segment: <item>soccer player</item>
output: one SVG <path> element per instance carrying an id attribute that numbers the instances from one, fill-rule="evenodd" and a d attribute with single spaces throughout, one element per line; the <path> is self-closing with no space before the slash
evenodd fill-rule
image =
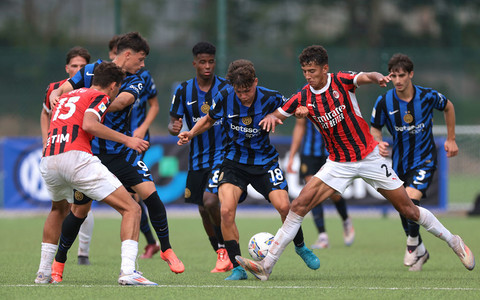
<path id="1" fill-rule="evenodd" d="M 403 54 L 394 54 L 387 65 L 394 88 L 379 96 L 372 112 L 370 132 L 379 143 L 379 151 L 381 156 L 388 156 L 389 152 L 387 148 L 389 144 L 383 141 L 381 128 L 385 125 L 393 138 L 393 149 L 392 154 L 393 168 L 404 184 L 408 196 L 415 205 L 420 205 L 420 200 L 424 197 L 431 183 L 437 164 L 437 153 L 432 130 L 434 109 L 443 111 L 447 128 L 447 138 L 444 147 L 448 157 L 456 156 L 458 152 L 458 147 L 455 141 L 455 113 L 453 104 L 443 95 L 435 90 L 418 86 L 412 83 L 414 72 L 414 64 L 408 56 Z M 404 216 L 400 215 L 403 227 L 407 236 L 406 249 L 404 257 L 404 265 L 410 267 L 409 271 L 421 271 L 423 264 L 429 259 L 429 254 L 425 247 L 419 232 L 419 225 L 411 220 L 407 220 Z"/>
<path id="2" fill-rule="evenodd" d="M 190 145 L 189 166 L 185 194 L 185 202 L 197 204 L 204 228 L 211 244 L 217 255 L 217 261 L 215 267 L 211 272 L 225 272 L 232 269 L 233 265 L 229 258 L 226 250 L 221 228 L 220 206 L 218 196 L 218 180 L 221 162 L 223 161 L 226 135 L 220 120 L 207 131 L 193 138 Z M 192 129 L 198 120 L 207 115 L 213 103 L 213 97 L 227 85 L 225 79 L 215 75 L 215 58 L 216 50 L 215 46 L 208 42 L 199 42 L 192 48 L 193 60 L 193 66 L 196 72 L 196 77 L 182 83 L 177 87 L 173 97 L 170 112 L 170 121 L 168 128 L 170 134 L 177 136 L 182 128 L 184 119 L 189 129 Z"/>
<path id="3" fill-rule="evenodd" d="M 46 142 L 50 123 L 51 109 L 49 98 L 51 92 L 65 82 L 69 78 L 73 77 L 80 69 L 90 62 L 91 57 L 89 53 L 85 48 L 79 47 L 74 47 L 69 50 L 66 56 L 66 61 L 65 70 L 69 77 L 59 82 L 50 83 L 47 88 L 40 119 L 42 139 L 43 148 Z M 79 236 L 78 259 L 78 265 L 90 265 L 89 257 L 89 253 L 94 224 L 94 218 L 92 213 L 90 210 L 86 218 L 80 229 Z M 60 235 L 59 228 L 58 229 L 58 236 Z M 79 204 L 78 200 L 73 200 Z M 56 242 L 54 246 L 56 250 Z"/>
<path id="4" fill-rule="evenodd" d="M 303 90 L 292 97 L 281 107 L 260 122 L 266 131 L 274 131 L 275 126 L 293 114 L 298 117 L 307 116 L 316 126 L 323 136 L 330 154 L 329 158 L 325 164 L 306 185 L 292 203 L 290 211 L 283 225 L 278 231 L 264 261 L 257 262 L 237 256 L 237 262 L 261 280 L 268 280 L 274 266 L 286 247 L 290 243 L 300 227 L 304 217 L 312 208 L 336 192 L 342 193 L 355 178 L 362 178 L 388 200 L 401 214 L 423 226 L 426 230 L 447 243 L 457 255 L 468 270 L 472 270 L 475 265 L 474 255 L 459 236 L 453 234 L 427 209 L 414 205 L 408 196 L 402 182 L 384 157 L 379 154 L 378 144 L 370 133 L 368 123 L 362 118 L 355 95 L 356 87 L 366 84 L 377 84 L 384 88 L 391 79 L 377 72 L 366 72 L 356 73 L 350 72 L 328 73 L 329 68 L 327 51 L 322 46 L 314 45 L 304 49 L 299 57 L 301 68 L 308 84 Z"/>
<path id="5" fill-rule="evenodd" d="M 234 266 L 232 273 L 226 280 L 243 280 L 248 278 L 245 270 L 234 260 L 235 256 L 240 255 L 239 234 L 235 221 L 236 209 L 242 194 L 247 191 L 248 183 L 259 192 L 275 207 L 284 221 L 290 207 L 287 184 L 283 171 L 279 167 L 278 158 L 279 154 L 270 142 L 268 132 L 260 128 L 259 122 L 268 114 L 274 111 L 283 104 L 283 96 L 275 91 L 259 86 L 252 61 L 240 59 L 232 62 L 228 68 L 227 79 L 231 85 L 225 88 L 215 96 L 213 105 L 206 116 L 202 117 L 190 131 L 180 133 L 178 144 L 182 145 L 187 143 L 194 137 L 204 132 L 217 122 L 222 121 L 227 134 L 227 144 L 219 178 L 219 197 L 221 204 L 221 226 L 228 255 Z M 304 260 L 308 267 L 314 270 L 320 268 L 320 262 L 313 252 L 305 246 L 302 231 L 299 226 L 293 235 L 296 253 Z"/>
<path id="6" fill-rule="evenodd" d="M 105 62 L 97 66 L 91 88 L 82 88 L 63 95 L 53 110 L 51 122 L 40 166 L 40 170 L 52 199 L 52 207 L 56 207 L 58 211 L 68 211 L 73 200 L 72 189 L 76 189 L 89 197 L 103 201 L 117 210 L 122 216 L 121 230 L 120 234 L 122 242 L 121 253 L 122 261 L 118 283 L 124 285 L 158 285 L 144 277 L 134 269 L 138 248 L 140 209 L 117 178 L 109 171 L 91 151 L 91 141 L 94 135 L 120 143 L 138 152 L 142 152 L 148 149 L 149 144 L 144 140 L 124 135 L 101 124 L 104 118 L 108 106 L 118 93 L 122 81 L 125 75 L 121 68 L 112 63 Z M 40 267 L 35 283 L 56 283 L 53 277 L 49 274 L 54 252 L 42 250 Z M 43 238 L 52 244 L 58 242 L 58 236 L 54 237 L 52 228 L 59 228 L 63 218 L 52 209 L 48 219 L 52 222 L 45 224 Z M 70 213 L 66 218 L 72 217 L 74 213 Z"/>
<path id="7" fill-rule="evenodd" d="M 289 158 L 287 166 L 287 172 L 294 173 L 292 168 L 294 157 L 303 143 L 301 155 L 300 177 L 306 184 L 325 163 L 328 157 L 328 152 L 325 147 L 325 144 L 321 135 L 315 128 L 312 122 L 308 122 L 303 118 L 298 118 L 294 127 L 292 137 L 292 142 L 289 153 Z M 340 194 L 336 193 L 330 197 L 343 221 L 343 232 L 344 242 L 346 246 L 350 246 L 354 242 L 355 234 L 351 218 L 348 215 L 345 199 Z M 323 205 L 319 204 L 312 209 L 313 218 L 319 234 L 316 242 L 310 248 L 317 249 L 329 248 L 329 240 L 325 228 L 324 212 Z"/>
<path id="8" fill-rule="evenodd" d="M 142 78 L 145 83 L 145 86 L 142 90 L 141 97 L 136 99 L 132 107 L 130 118 L 130 131 L 132 135 L 150 141 L 150 136 L 148 130 L 158 113 L 159 109 L 156 86 L 150 72 L 144 67 L 136 73 Z M 145 247 L 144 252 L 139 258 L 143 259 L 151 258 L 160 251 L 160 246 L 153 236 L 149 223 L 145 205 L 136 193 L 132 195 L 139 204 L 142 212 L 141 216 L 140 229 L 146 239 L 147 243 Z M 121 35 L 115 35 L 109 42 L 109 57 L 111 60 L 115 59 L 117 52 L 117 45 L 118 41 L 121 37 Z M 140 154 L 140 160 L 143 161 L 145 152 Z M 147 102 L 150 107 L 147 114 Z"/>
<path id="9" fill-rule="evenodd" d="M 117 142 L 95 137 L 92 142 L 92 152 L 99 157 L 102 162 L 122 183 L 131 192 L 136 192 L 144 202 L 148 209 L 150 220 L 160 242 L 161 246 L 161 258 L 167 262 L 173 273 L 182 273 L 185 269 L 183 264 L 174 253 L 171 247 L 166 209 L 157 192 L 148 168 L 136 152 Z M 144 61 L 149 52 L 149 46 L 146 40 L 137 32 L 131 32 L 121 36 L 117 44 L 117 54 L 113 62 L 127 72 L 127 76 L 124 80 L 115 101 L 111 105 L 105 119 L 105 125 L 122 133 L 129 135 L 129 113 L 136 98 L 140 96 L 144 83 L 141 77 L 135 74 L 144 66 Z M 64 263 L 67 258 L 67 252 L 74 240 L 79 227 L 82 222 L 81 218 L 69 221 L 70 223 L 64 231 L 62 227 L 62 235 L 64 239 L 59 248 L 53 266 L 54 272 L 53 276 L 57 276 L 60 281 Z M 98 66 L 98 62 L 84 66 L 76 75 L 54 91 L 58 93 L 91 86 L 94 69 Z M 83 215 L 84 211 L 80 212 L 81 208 L 77 207 L 79 216 Z M 55 95 L 52 91 L 51 101 L 55 101 Z M 60 265 L 58 273 L 55 272 L 57 263 Z"/>

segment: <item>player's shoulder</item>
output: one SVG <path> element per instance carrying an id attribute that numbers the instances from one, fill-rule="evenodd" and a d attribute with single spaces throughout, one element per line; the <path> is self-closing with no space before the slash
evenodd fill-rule
<path id="1" fill-rule="evenodd" d="M 416 88 L 416 93 L 422 98 L 439 95 L 443 96 L 443 94 L 432 88 L 420 86 L 421 85 L 414 85 L 415 90 Z"/>
<path id="2" fill-rule="evenodd" d="M 257 90 L 261 92 L 263 95 L 271 97 L 282 97 L 281 93 L 276 90 L 271 89 L 261 86 L 257 86 Z"/>

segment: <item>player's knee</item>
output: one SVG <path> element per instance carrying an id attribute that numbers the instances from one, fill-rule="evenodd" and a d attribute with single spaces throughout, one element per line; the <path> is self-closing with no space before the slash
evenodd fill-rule
<path id="1" fill-rule="evenodd" d="M 408 205 L 410 206 L 405 206 L 401 207 L 401 209 L 400 213 L 406 218 L 414 221 L 418 221 L 420 216 L 419 210 L 417 206 L 413 205 Z"/>
<path id="2" fill-rule="evenodd" d="M 235 211 L 233 208 L 222 206 L 220 210 L 221 214 L 222 223 L 228 223 L 230 224 L 234 222 L 235 215 Z"/>
<path id="3" fill-rule="evenodd" d="M 205 198 L 204 201 L 204 208 L 207 213 L 211 215 L 214 212 L 219 210 L 219 204 L 218 200 L 211 198 Z"/>

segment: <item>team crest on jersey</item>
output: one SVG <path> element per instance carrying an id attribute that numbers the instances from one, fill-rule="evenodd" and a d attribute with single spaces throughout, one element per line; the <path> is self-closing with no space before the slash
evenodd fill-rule
<path id="1" fill-rule="evenodd" d="M 210 109 L 210 106 L 208 104 L 204 103 L 201 107 L 201 111 L 206 114 L 207 114 Z"/>
<path id="2" fill-rule="evenodd" d="M 334 90 L 333 92 L 333 96 L 335 99 L 339 99 L 340 96 L 338 91 Z"/>
<path id="3" fill-rule="evenodd" d="M 185 188 L 185 195 L 184 196 L 186 199 L 191 197 L 191 190 L 190 192 L 189 188 Z"/>
<path id="4" fill-rule="evenodd" d="M 84 194 L 83 193 L 79 191 L 75 191 L 74 194 L 74 196 L 75 200 L 80 201 L 82 201 L 84 197 Z"/>
<path id="5" fill-rule="evenodd" d="M 405 118 L 403 118 L 406 123 L 411 123 L 413 120 L 413 116 L 409 113 L 408 113 L 403 117 Z"/>
<path id="6" fill-rule="evenodd" d="M 252 122 L 252 118 L 249 116 L 245 117 L 242 117 L 242 122 L 246 125 L 250 125 Z"/>

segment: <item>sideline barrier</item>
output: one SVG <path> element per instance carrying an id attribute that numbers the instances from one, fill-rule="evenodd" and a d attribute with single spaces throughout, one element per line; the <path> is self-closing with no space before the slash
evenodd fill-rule
<path id="1" fill-rule="evenodd" d="M 45 209 L 51 206 L 49 196 L 38 168 L 42 153 L 40 137 L 8 137 L 0 140 L 0 186 L 1 198 L 0 207 L 7 210 L 28 210 L 40 208 Z M 161 199 L 167 205 L 190 205 L 184 203 L 184 197 L 185 183 L 187 174 L 189 146 L 176 146 L 177 137 L 158 136 L 151 139 L 151 146 L 145 155 L 144 162 L 149 167 Z M 448 187 L 448 162 L 443 148 L 444 138 L 435 138 L 438 150 L 438 168 L 428 193 L 428 197 L 422 200 L 422 205 L 431 208 L 443 211 L 447 209 Z M 380 194 L 360 179 L 356 179 L 343 195 L 349 206 L 356 208 L 381 209 L 394 209 Z M 288 158 L 288 152 L 292 137 L 271 137 L 272 142 L 280 154 L 279 162 L 284 171 Z M 299 182 L 298 173 L 290 174 L 285 172 L 289 187 L 289 194 L 292 199 L 298 195 L 303 185 Z M 268 205 L 261 195 L 249 186 L 247 200 L 240 205 Z M 294 169 L 299 170 L 300 161 L 297 154 L 294 164 Z M 108 207 L 107 205 L 94 201 L 94 207 Z"/>

